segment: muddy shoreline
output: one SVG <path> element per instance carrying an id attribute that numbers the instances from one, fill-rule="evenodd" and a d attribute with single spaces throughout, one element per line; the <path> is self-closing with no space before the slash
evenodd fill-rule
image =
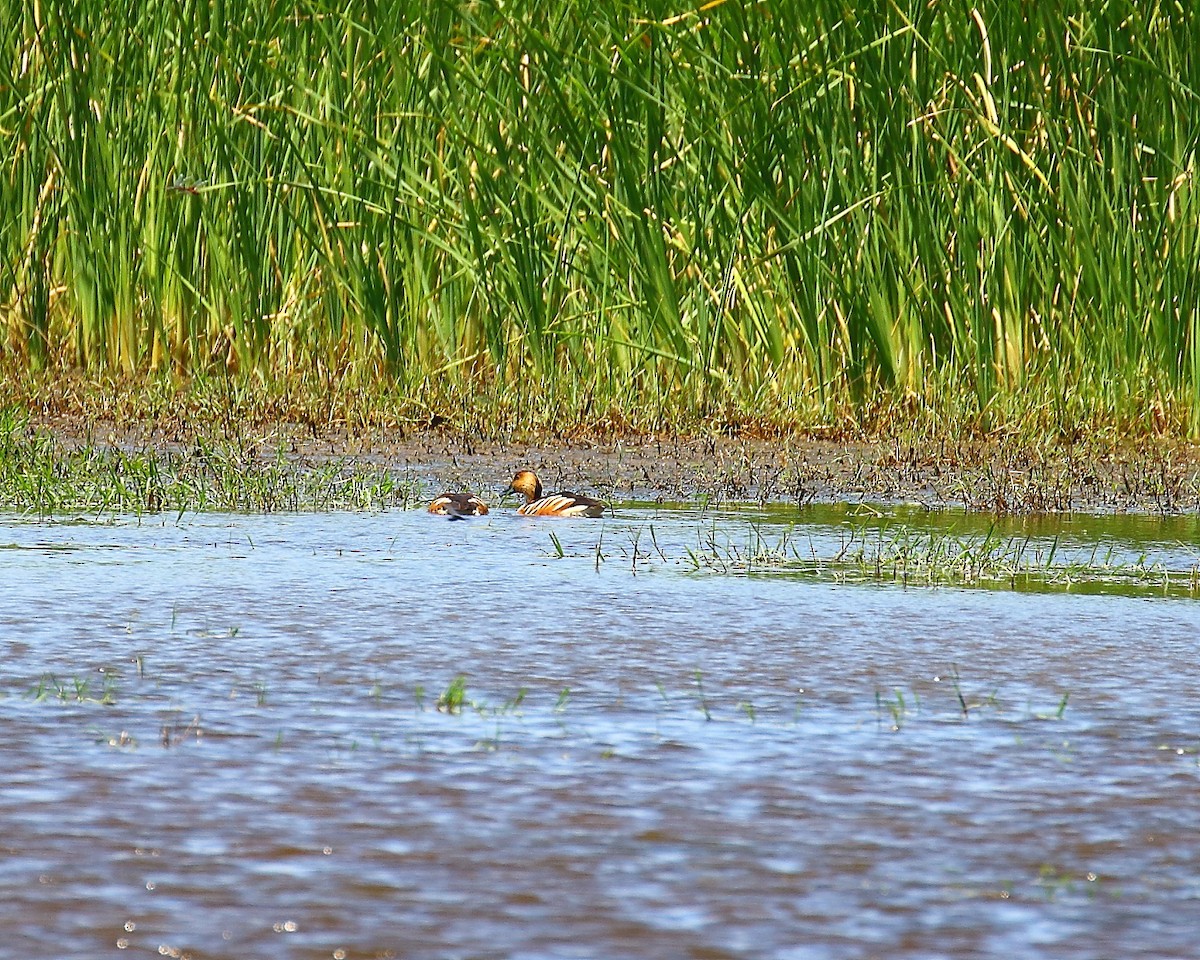
<path id="1" fill-rule="evenodd" d="M 583 487 L 613 499 L 763 503 L 856 502 L 919 504 L 929 509 L 955 507 L 1006 514 L 1052 512 L 1147 512 L 1172 514 L 1200 510 L 1200 464 L 1191 450 L 1161 456 L 1132 450 L 1123 455 L 1081 457 L 1069 452 L 1047 457 L 992 444 L 940 451 L 884 442 L 839 442 L 809 438 L 780 441 L 727 438 L 624 439 L 619 441 L 476 445 L 428 437 L 399 444 L 378 443 L 352 457 L 429 475 L 434 482 L 499 488 L 518 467 L 531 466 L 551 489 Z"/>
<path id="2" fill-rule="evenodd" d="M 772 438 L 727 435 L 685 436 L 604 435 L 504 441 L 483 440 L 447 429 L 393 431 L 378 429 L 359 434 L 336 428 L 319 433 L 289 424 L 244 431 L 232 437 L 162 431 L 151 424 L 119 429 L 61 418 L 37 418 L 30 425 L 51 435 L 67 449 L 85 445 L 164 453 L 189 449 L 200 435 L 231 444 L 262 461 L 283 456 L 300 468 L 338 462 L 350 470 L 383 471 L 415 480 L 428 488 L 463 488 L 494 497 L 519 467 L 537 470 L 548 489 L 581 489 L 617 501 L 788 503 L 831 502 L 910 503 L 931 509 L 958 508 L 1002 514 L 1065 512 L 1133 512 L 1175 514 L 1200 510 L 1200 447 L 1174 442 L 1094 448 L 1078 443 L 1031 448 L 1030 443 L 990 439 L 925 445 L 895 440 L 838 440 L 809 435 Z"/>

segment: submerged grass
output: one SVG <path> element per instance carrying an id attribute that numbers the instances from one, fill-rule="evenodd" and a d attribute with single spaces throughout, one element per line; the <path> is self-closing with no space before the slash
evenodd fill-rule
<path id="1" fill-rule="evenodd" d="M 90 678 L 73 677 L 67 680 L 61 680 L 53 674 L 43 674 L 29 691 L 30 698 L 37 702 L 55 700 L 65 703 L 93 703 L 107 706 L 116 703 L 117 685 L 116 675 L 109 671 L 104 671 L 102 675 L 102 689 L 97 692 Z"/>
<path id="2" fill-rule="evenodd" d="M 860 687 L 850 699 L 836 695 L 823 701 L 810 697 L 802 704 L 783 691 L 759 689 L 754 700 L 735 682 L 696 670 L 648 686 L 642 684 L 609 702 L 602 697 L 579 704 L 568 703 L 569 689 L 558 694 L 542 685 L 520 686 L 513 695 L 479 699 L 468 694 L 465 675 L 454 675 L 431 710 L 426 708 L 420 686 L 415 704 L 405 696 L 367 692 L 373 707 L 384 707 L 389 724 L 358 736 L 329 733 L 323 739 L 335 748 L 355 750 L 368 744 L 389 750 L 397 742 L 416 747 L 423 753 L 467 749 L 490 753 L 503 748 L 527 749 L 547 737 L 585 744 L 605 759 L 617 758 L 639 738 L 677 740 L 697 719 L 706 724 L 756 727 L 768 738 L 810 723 L 833 724 L 845 733 L 859 728 L 868 715 Z M 106 707 L 113 721 L 129 725 L 115 733 L 97 727 L 95 713 L 76 713 L 81 737 L 100 746 L 129 749 L 158 744 L 165 748 L 223 741 L 250 745 L 273 741 L 275 750 L 286 744 L 269 715 L 295 707 L 294 694 L 269 702 L 263 682 L 255 683 L 256 717 L 240 717 L 236 723 L 213 706 L 206 721 L 199 714 L 173 706 L 162 708 L 157 685 L 132 682 L 119 688 L 119 669 L 105 671 L 101 687 L 90 678 L 43 673 L 16 693 L 28 702 L 47 707 Z M 909 686 L 875 687 L 873 705 L 876 724 L 898 734 L 910 726 L 939 727 L 949 722 L 988 720 L 1020 725 L 1065 721 L 1069 693 L 1039 692 L 1039 704 L 988 687 L 985 694 L 965 694 L 956 665 L 946 674 L 909 680 Z M 630 726 L 617 744 L 596 730 L 596 718 L 615 714 Z M 1161 744 L 1155 750 L 1191 756 L 1196 748 Z M 440 741 L 440 734 L 465 733 L 466 741 Z M 312 731 L 290 745 L 309 743 L 322 736 Z"/>
<path id="3" fill-rule="evenodd" d="M 1047 540 L 1026 535 L 1001 535 L 993 525 L 985 534 L 965 535 L 914 530 L 904 525 L 864 526 L 846 529 L 836 550 L 820 552 L 813 543 L 789 530 L 769 538 L 752 526 L 745 545 L 712 531 L 702 534 L 696 549 L 687 549 L 685 562 L 692 570 L 741 575 L 754 574 L 784 575 L 844 582 L 873 582 L 920 586 L 970 586 L 1019 590 L 1191 597 L 1200 596 L 1200 562 L 1175 569 L 1144 553 L 1133 559 L 1123 558 L 1114 547 L 1095 544 L 1087 551 L 1061 549 L 1058 538 Z"/>
<path id="4" fill-rule="evenodd" d="M 1121 0 L 1069 10 L 1058 4 L 938 2 L 666 5 L 427 0 L 414 4 L 142 3 L 118 17 L 96 2 L 0 3 L 0 317 L 6 366 L 48 372 L 51 393 L 64 369 L 211 379 L 223 390 L 293 396 L 318 409 L 360 394 L 405 416 L 456 419 L 480 397 L 499 424 L 614 421 L 651 429 L 682 422 L 759 420 L 776 426 L 921 421 L 934 430 L 1011 426 L 1072 436 L 1102 427 L 1136 433 L 1200 434 L 1200 235 L 1195 177 L 1200 98 L 1200 14 L 1187 5 Z"/>

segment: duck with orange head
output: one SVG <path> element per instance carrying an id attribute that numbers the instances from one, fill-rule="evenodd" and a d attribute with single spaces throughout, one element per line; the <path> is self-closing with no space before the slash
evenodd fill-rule
<path id="1" fill-rule="evenodd" d="M 517 510 L 518 514 L 525 516 L 591 517 L 601 517 L 606 506 L 603 502 L 587 496 L 566 491 L 553 494 L 544 494 L 541 482 L 533 471 L 524 469 L 518 472 L 502 495 L 519 494 L 525 498 L 525 503 Z"/>
<path id="2" fill-rule="evenodd" d="M 428 507 L 428 513 L 447 516 L 451 520 L 463 519 L 467 517 L 485 515 L 489 512 L 487 504 L 480 498 L 473 494 L 462 492 L 446 492 L 435 498 Z"/>

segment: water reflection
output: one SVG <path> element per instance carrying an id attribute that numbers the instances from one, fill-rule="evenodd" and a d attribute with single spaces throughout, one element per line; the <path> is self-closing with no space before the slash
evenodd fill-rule
<path id="1" fill-rule="evenodd" d="M 96 957 L 120 947 L 141 955 L 415 957 L 779 957 L 1188 956 L 1200 914 L 1197 786 L 1196 607 L 1190 598 L 924 587 L 781 576 L 769 562 L 725 577 L 698 559 L 705 543 L 803 542 L 825 557 L 861 518 L 821 511 L 707 512 L 630 507 L 606 521 L 528 521 L 499 512 L 480 522 L 449 523 L 423 514 L 236 516 L 48 525 L 8 519 L 0 530 L 0 765 L 7 772 L 0 796 L 0 934 L 14 954 Z M 1186 523 L 1106 518 L 1012 530 L 1067 551 L 1110 542 L 1117 554 L 1186 570 L 1196 533 Z M 969 537 L 988 533 L 966 517 L 889 513 L 870 522 Z M 444 696 L 461 675 L 462 702 Z"/>

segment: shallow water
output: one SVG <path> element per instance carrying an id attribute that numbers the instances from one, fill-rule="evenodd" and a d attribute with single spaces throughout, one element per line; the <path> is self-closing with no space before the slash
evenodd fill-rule
<path id="1" fill-rule="evenodd" d="M 896 528 L 986 536 L 988 522 L 962 516 L 831 508 L 713 512 L 630 505 L 603 521 L 525 520 L 500 511 L 478 521 L 450 522 L 418 512 L 0 522 L 0 954 L 22 956 L 685 958 L 1194 957 L 1200 923 L 1199 608 L 1190 596 L 1101 577 L 1098 595 L 1059 583 L 1028 590 L 915 586 L 797 559 L 832 556 L 847 539 Z M 1013 522 L 999 531 L 1068 562 L 1073 554 L 1182 575 L 1195 565 L 1196 519 L 1073 518 Z M 438 699 L 460 674 L 466 687 L 461 710 L 439 709 Z"/>

